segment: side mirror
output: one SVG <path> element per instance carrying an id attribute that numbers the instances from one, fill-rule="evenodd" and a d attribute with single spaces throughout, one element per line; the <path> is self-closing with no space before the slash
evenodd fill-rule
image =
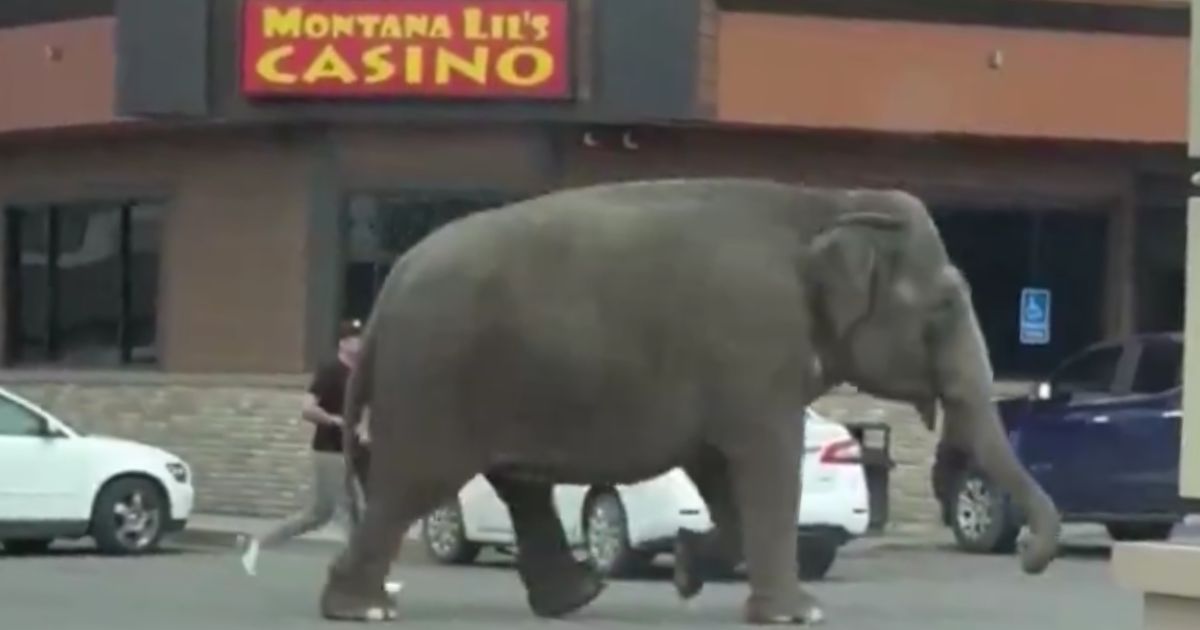
<path id="1" fill-rule="evenodd" d="M 1051 384 L 1046 381 L 1040 381 L 1033 387 L 1032 398 L 1035 400 L 1043 401 L 1051 399 L 1053 395 L 1053 390 Z"/>

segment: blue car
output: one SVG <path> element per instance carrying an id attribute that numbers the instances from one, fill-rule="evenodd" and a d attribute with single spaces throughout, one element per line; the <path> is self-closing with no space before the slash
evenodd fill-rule
<path id="1" fill-rule="evenodd" d="M 1066 360 L 1027 396 L 998 401 L 1000 415 L 1020 461 L 1053 499 L 1066 523 L 1104 524 L 1114 540 L 1164 540 L 1187 514 L 1178 487 L 1181 427 L 1183 336 L 1178 333 L 1153 333 L 1095 344 Z M 943 523 L 952 528 L 959 547 L 975 553 L 1007 553 L 1013 551 L 1024 518 L 1006 496 L 962 453 L 941 446 L 934 468 L 934 489 L 942 508 Z"/>

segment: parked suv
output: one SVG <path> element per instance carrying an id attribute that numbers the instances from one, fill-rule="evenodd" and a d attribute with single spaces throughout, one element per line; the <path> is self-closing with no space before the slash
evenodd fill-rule
<path id="1" fill-rule="evenodd" d="M 1098 343 L 1065 360 L 1026 396 L 999 401 L 999 412 L 1017 456 L 1054 501 L 1066 523 L 1102 523 L 1116 540 L 1161 540 L 1169 537 L 1175 525 L 1187 515 L 1179 495 L 1178 472 L 1180 453 L 1183 338 L 1181 333 L 1155 333 Z M 934 481 L 945 524 L 952 528 L 960 548 L 973 552 L 1006 553 L 1013 550 L 1024 519 L 1008 498 L 975 466 L 967 454 L 941 448 L 934 469 Z"/>

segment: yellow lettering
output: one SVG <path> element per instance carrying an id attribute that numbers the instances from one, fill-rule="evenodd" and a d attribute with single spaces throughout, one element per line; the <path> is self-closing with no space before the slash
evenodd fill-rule
<path id="1" fill-rule="evenodd" d="M 319 14 L 305 16 L 303 27 L 305 36 L 311 39 L 321 39 L 327 37 L 331 29 L 331 23 L 328 16 Z"/>
<path id="2" fill-rule="evenodd" d="M 466 39 L 471 40 L 483 40 L 487 38 L 483 31 L 483 13 L 481 9 L 477 8 L 467 8 L 463 10 L 463 34 Z"/>
<path id="3" fill-rule="evenodd" d="M 396 72 L 396 66 L 387 56 L 392 53 L 393 47 L 387 43 L 370 48 L 364 53 L 362 61 L 368 72 L 365 77 L 365 82 L 369 84 L 381 83 L 392 78 Z"/>
<path id="4" fill-rule="evenodd" d="M 384 19 L 380 34 L 382 38 L 400 39 L 403 35 L 400 19 L 394 15 L 387 15 Z"/>
<path id="5" fill-rule="evenodd" d="M 545 82 L 554 73 L 555 63 L 553 55 L 543 49 L 530 46 L 519 46 L 503 51 L 496 60 L 496 73 L 500 80 L 507 84 L 520 87 L 530 87 Z M 530 68 L 523 72 L 518 69 L 518 62 L 524 59 L 528 60 Z"/>
<path id="6" fill-rule="evenodd" d="M 408 85 L 416 85 L 424 82 L 424 48 L 418 45 L 406 46 L 405 53 L 405 80 Z"/>
<path id="7" fill-rule="evenodd" d="M 478 84 L 487 85 L 488 65 L 488 48 L 484 46 L 475 46 L 471 59 L 464 58 L 453 51 L 445 49 L 438 49 L 435 68 L 435 83 L 442 85 L 448 84 L 451 79 L 451 71 L 463 75 Z"/>
<path id="8" fill-rule="evenodd" d="M 313 83 L 325 79 L 336 79 L 345 84 L 353 83 L 356 77 L 353 71 L 343 58 L 331 44 L 326 44 L 320 53 L 304 73 L 303 80 L 307 83 Z"/>
<path id="9" fill-rule="evenodd" d="M 539 14 L 530 19 L 530 25 L 536 32 L 534 37 L 534 41 L 543 41 L 549 37 L 549 28 L 550 20 L 549 16 L 543 14 Z"/>
<path id="10" fill-rule="evenodd" d="M 430 26 L 430 20 L 428 15 L 424 14 L 409 14 L 404 16 L 404 36 L 410 38 L 419 38 L 427 36 Z"/>
<path id="11" fill-rule="evenodd" d="M 355 32 L 355 21 L 354 16 L 338 15 L 332 16 L 332 33 L 333 37 L 339 37 L 354 36 Z"/>
<path id="12" fill-rule="evenodd" d="M 449 19 L 446 15 L 438 15 L 433 18 L 429 31 L 429 37 L 437 39 L 449 39 L 452 35 Z"/>
<path id="13" fill-rule="evenodd" d="M 279 37 L 299 37 L 301 30 L 301 25 L 303 14 L 299 7 L 288 8 L 285 13 L 276 7 L 266 7 L 263 12 L 263 34 L 266 38 Z"/>
<path id="14" fill-rule="evenodd" d="M 279 68 L 280 61 L 289 57 L 294 53 L 294 47 L 290 45 L 285 45 L 268 50 L 262 54 L 257 61 L 255 67 L 257 74 L 266 81 L 276 84 L 292 84 L 297 81 L 296 74 L 285 72 Z"/>
<path id="15" fill-rule="evenodd" d="M 363 30 L 363 35 L 365 38 L 372 39 L 376 38 L 376 31 L 382 21 L 382 17 L 377 14 L 364 14 L 358 16 L 359 23 Z"/>

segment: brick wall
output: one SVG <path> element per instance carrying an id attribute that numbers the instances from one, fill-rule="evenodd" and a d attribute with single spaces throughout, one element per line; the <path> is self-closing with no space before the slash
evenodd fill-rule
<path id="1" fill-rule="evenodd" d="M 75 379 L 59 375 L 52 378 L 27 378 L 3 383 L 7 388 L 36 402 L 80 429 L 152 443 L 177 453 L 193 465 L 198 493 L 196 510 L 213 514 L 279 516 L 299 507 L 309 484 L 307 452 L 310 428 L 298 418 L 304 380 L 293 377 L 176 377 L 146 376 L 139 380 L 121 377 L 125 382 L 98 382 L 95 377 Z M 820 399 L 814 406 L 821 414 L 840 422 L 886 421 L 892 428 L 891 457 L 897 462 L 890 481 L 890 523 L 925 524 L 935 522 L 938 514 L 931 492 L 928 473 L 937 436 L 925 429 L 910 406 L 881 401 L 855 393 L 837 392 Z"/>

